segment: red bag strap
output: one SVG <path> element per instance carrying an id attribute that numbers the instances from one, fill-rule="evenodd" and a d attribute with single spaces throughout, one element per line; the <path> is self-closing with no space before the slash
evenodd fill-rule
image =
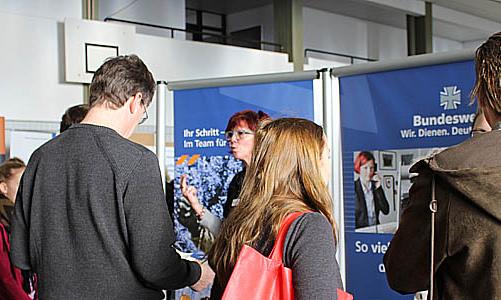
<path id="1" fill-rule="evenodd" d="M 295 212 L 288 215 L 284 220 L 281 225 L 278 233 L 275 240 L 274 246 L 269 256 L 269 258 L 273 260 L 282 262 L 283 252 L 283 248 L 285 241 L 286 236 L 289 229 L 291 225 L 295 220 L 306 212 Z"/>

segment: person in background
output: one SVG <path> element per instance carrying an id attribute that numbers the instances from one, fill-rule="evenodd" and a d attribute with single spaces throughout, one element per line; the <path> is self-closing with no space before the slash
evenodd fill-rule
<path id="1" fill-rule="evenodd" d="M 69 108 L 68 108 L 62 116 L 60 124 L 60 133 L 61 133 L 68 129 L 71 125 L 79 123 L 84 119 L 89 109 L 88 105 L 82 104 L 78 105 L 76 105 Z"/>
<path id="2" fill-rule="evenodd" d="M 175 199 L 174 192 L 174 181 L 172 180 L 166 180 L 166 192 L 165 190 L 166 197 L 166 201 L 170 217 L 171 217 L 172 220 L 174 217 L 174 197 Z"/>
<path id="3" fill-rule="evenodd" d="M 26 166 L 24 162 L 18 158 L 11 158 L 6 161 L 0 165 L 0 222 L 5 226 L 7 231 L 10 232 L 10 227 L 15 201 L 20 179 L 24 171 Z"/>
<path id="4" fill-rule="evenodd" d="M 192 286 L 196 290 L 202 290 L 213 280 L 213 273 L 207 264 L 183 260 L 172 247 L 175 237 L 168 212 L 157 158 L 152 152 L 128 139 L 138 125 L 144 121 L 155 90 L 154 78 L 140 58 L 134 55 L 114 57 L 106 61 L 94 74 L 90 88 L 89 111 L 82 122 L 73 126 L 36 150 L 32 155 L 22 178 L 17 197 L 12 229 L 11 254 L 12 262 L 21 269 L 35 272 L 38 276 L 38 290 L 41 299 L 164 299 L 163 290 Z"/>
<path id="5" fill-rule="evenodd" d="M 281 224 L 285 217 L 294 212 L 306 212 L 293 222 L 287 233 L 283 253 L 283 262 L 285 266 L 292 269 L 295 299 L 337 299 L 337 289 L 343 289 L 338 265 L 335 257 L 337 241 L 335 221 L 333 217 L 332 201 L 327 186 L 330 175 L 330 152 L 322 128 L 313 122 L 304 119 L 284 118 L 272 121 L 256 132 L 255 145 L 251 162 L 247 169 L 239 204 L 225 221 L 217 238 L 209 254 L 209 261 L 216 273 L 216 278 L 211 295 L 211 299 L 220 299 L 236 262 L 241 249 L 244 244 L 252 247 L 265 256 L 269 255 Z"/>
<path id="6" fill-rule="evenodd" d="M 24 279 L 21 270 L 13 266 L 9 257 L 10 248 L 9 235 L 11 231 L 11 224 L 15 201 L 20 179 L 26 167 L 23 161 L 17 158 L 10 158 L 0 165 L 0 299 L 5 300 L 24 300 L 31 299 L 29 295 L 32 289 L 30 285 L 29 278 Z"/>
<path id="7" fill-rule="evenodd" d="M 229 120 L 226 128 L 225 135 L 230 151 L 236 159 L 241 160 L 244 165 L 244 169 L 235 175 L 229 185 L 227 195 L 227 199 L 223 208 L 223 218 L 227 218 L 239 201 L 239 196 L 246 171 L 246 169 L 250 162 L 254 145 L 254 137 L 256 130 L 267 122 L 271 121 L 271 118 L 265 113 L 261 111 L 243 110 L 232 115 Z M 189 202 L 200 221 L 200 225 L 209 229 L 213 234 L 217 235 L 222 221 L 205 208 L 200 202 L 197 195 L 198 191 L 195 187 L 188 185 L 187 180 L 187 175 L 182 175 L 180 179 L 180 185 L 182 194 Z"/>
<path id="8" fill-rule="evenodd" d="M 359 174 L 359 178 L 355 182 L 355 192 L 356 196 L 355 209 L 355 228 L 359 228 L 376 225 L 380 224 L 379 217 L 380 211 L 385 215 L 389 213 L 389 205 L 381 185 L 381 179 L 377 173 L 376 175 L 376 168 L 375 159 L 372 153 L 367 151 L 361 151 L 357 156 L 354 163 L 354 169 L 355 173 Z"/>
<path id="9" fill-rule="evenodd" d="M 479 135 L 417 163 L 409 171 L 418 174 L 410 190 L 410 202 L 401 217 L 399 226 L 384 257 L 384 263 L 388 282 L 391 288 L 401 293 L 413 293 L 435 287 L 429 292 L 434 294 L 430 299 L 501 299 L 501 188 L 499 183 L 501 176 L 501 105 L 501 32 L 493 35 L 477 49 L 475 57 L 476 77 L 472 98 L 476 97 L 479 108 L 484 114 L 489 125 L 494 130 Z M 433 237 L 431 217 L 432 197 L 436 202 L 436 208 Z M 431 242 L 434 242 L 433 269 L 431 267 Z M 430 281 L 432 271 L 434 276 L 434 282 Z"/>

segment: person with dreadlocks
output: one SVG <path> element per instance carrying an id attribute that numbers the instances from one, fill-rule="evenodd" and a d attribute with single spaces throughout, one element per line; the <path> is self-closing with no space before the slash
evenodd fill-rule
<path id="1" fill-rule="evenodd" d="M 399 227 L 384 257 L 384 263 L 388 282 L 391 288 L 402 293 L 412 293 L 429 289 L 429 299 L 501 299 L 501 187 L 499 183 L 501 178 L 501 84 L 501 32 L 493 35 L 477 49 L 475 57 L 476 73 L 476 82 L 471 95 L 472 101 L 477 99 L 479 108 L 485 115 L 487 121 L 493 130 L 473 137 L 464 142 L 417 163 L 410 169 L 410 173 L 418 173 L 410 191 L 409 205 L 402 215 Z M 433 224 L 431 211 L 434 207 L 436 211 Z M 431 257 L 431 242 L 435 251 Z M 432 235 L 432 223 L 435 230 Z M 437 201 L 432 203 L 432 198 Z"/>

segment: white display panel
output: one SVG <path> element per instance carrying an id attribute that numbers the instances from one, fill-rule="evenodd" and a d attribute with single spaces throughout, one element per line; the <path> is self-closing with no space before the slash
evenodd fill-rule
<path id="1" fill-rule="evenodd" d="M 10 157 L 16 157 L 22 159 L 26 163 L 28 162 L 33 152 L 42 145 L 53 138 L 55 135 L 55 133 L 30 132 L 28 131 L 12 131 L 10 138 Z"/>

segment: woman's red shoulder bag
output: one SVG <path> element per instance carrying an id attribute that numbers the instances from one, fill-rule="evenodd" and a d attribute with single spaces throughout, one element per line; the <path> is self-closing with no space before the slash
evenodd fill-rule
<path id="1" fill-rule="evenodd" d="M 296 212 L 288 215 L 282 223 L 275 241 L 271 254 L 267 258 L 251 247 L 244 245 L 240 253 L 221 300 L 245 299 L 249 300 L 253 299 L 268 300 L 290 300 L 294 299 L 294 289 L 292 281 L 292 270 L 284 266 L 282 262 L 284 241 L 289 228 L 293 221 L 305 212 Z M 338 290 L 338 300 L 350 300 L 354 298 L 351 295 L 339 289 Z"/>

